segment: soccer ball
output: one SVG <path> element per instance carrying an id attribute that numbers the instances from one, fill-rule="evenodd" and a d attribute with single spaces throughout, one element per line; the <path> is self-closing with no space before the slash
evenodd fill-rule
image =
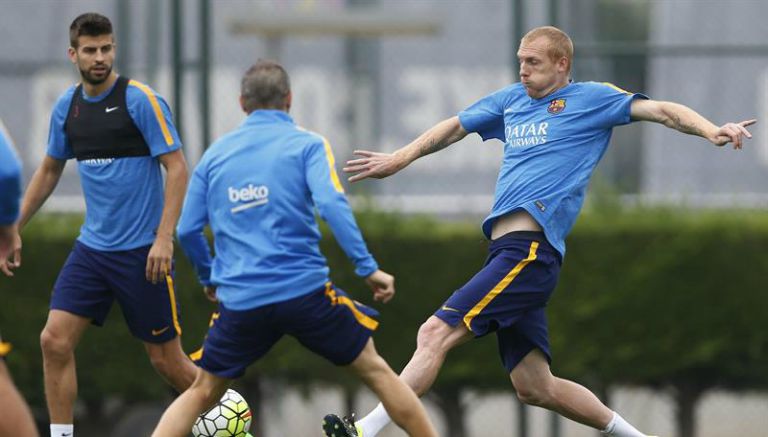
<path id="1" fill-rule="evenodd" d="M 219 402 L 207 412 L 199 416 L 192 428 L 192 432 L 195 437 L 245 437 L 250 427 L 252 413 L 247 403 L 239 393 L 229 388 Z"/>

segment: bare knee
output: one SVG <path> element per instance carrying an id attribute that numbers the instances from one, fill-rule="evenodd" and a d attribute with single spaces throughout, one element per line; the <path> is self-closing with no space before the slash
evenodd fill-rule
<path id="1" fill-rule="evenodd" d="M 446 354 L 449 348 L 448 337 L 451 332 L 451 327 L 436 317 L 431 317 L 421 325 L 418 331 L 417 338 L 417 349 L 434 353 Z"/>
<path id="2" fill-rule="evenodd" d="M 73 343 L 64 336 L 46 327 L 41 333 L 40 338 L 40 344 L 44 357 L 48 360 L 63 361 L 71 357 L 74 349 Z"/>
<path id="3" fill-rule="evenodd" d="M 514 386 L 518 399 L 524 404 L 542 407 L 546 407 L 552 404 L 554 399 L 554 394 L 553 385 L 548 381 L 535 381 L 524 379 L 514 381 Z"/>

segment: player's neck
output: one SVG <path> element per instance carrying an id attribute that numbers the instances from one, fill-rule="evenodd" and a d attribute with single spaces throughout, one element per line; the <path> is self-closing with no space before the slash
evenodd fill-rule
<path id="1" fill-rule="evenodd" d="M 112 71 L 109 76 L 106 80 L 98 84 L 93 84 L 83 81 L 83 89 L 86 95 L 90 97 L 95 97 L 103 93 L 107 90 L 111 88 L 117 79 L 117 75 L 116 72 Z"/>
<path id="2" fill-rule="evenodd" d="M 554 84 L 539 97 L 538 98 L 538 99 L 542 99 L 547 97 L 551 95 L 570 84 L 570 80 L 567 78 L 563 79 L 565 80 L 559 81 Z"/>

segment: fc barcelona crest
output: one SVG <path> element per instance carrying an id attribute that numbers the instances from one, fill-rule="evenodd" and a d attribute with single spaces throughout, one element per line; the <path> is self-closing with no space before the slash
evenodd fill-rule
<path id="1" fill-rule="evenodd" d="M 548 107 L 547 111 L 552 114 L 558 114 L 564 110 L 566 106 L 566 99 L 556 99 L 551 101 Z"/>

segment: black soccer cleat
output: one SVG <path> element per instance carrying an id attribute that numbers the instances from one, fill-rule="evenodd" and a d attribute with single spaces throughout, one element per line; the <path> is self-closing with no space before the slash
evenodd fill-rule
<path id="1" fill-rule="evenodd" d="M 324 417 L 322 427 L 326 437 L 362 437 L 362 432 L 359 432 L 359 428 L 355 424 L 354 414 L 351 415 L 353 416 L 341 418 L 334 414 L 329 414 Z"/>

